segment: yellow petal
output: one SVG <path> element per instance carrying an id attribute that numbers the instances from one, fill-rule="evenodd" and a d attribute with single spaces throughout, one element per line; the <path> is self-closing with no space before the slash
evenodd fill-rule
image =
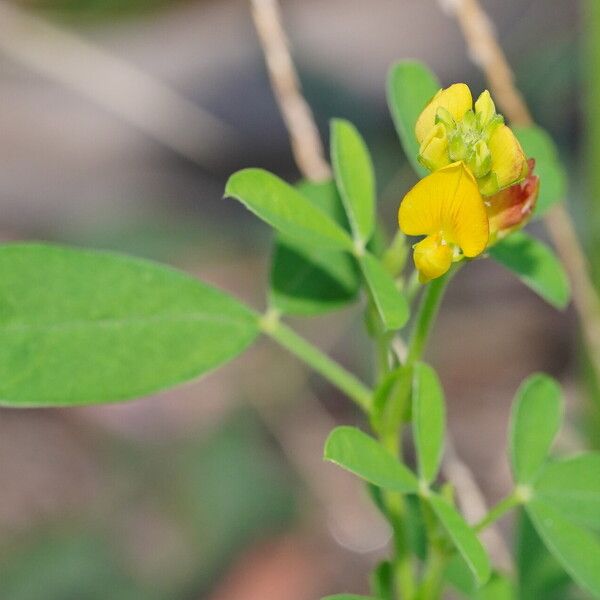
<path id="1" fill-rule="evenodd" d="M 453 252 L 449 246 L 441 243 L 440 236 L 430 235 L 414 246 L 414 260 L 415 266 L 419 272 L 419 278 L 421 283 L 425 283 L 432 279 L 439 277 L 448 271 L 452 263 Z"/>
<path id="2" fill-rule="evenodd" d="M 429 235 L 441 233 L 446 242 L 459 245 L 466 257 L 478 256 L 485 248 L 489 237 L 488 221 L 484 204 L 475 179 L 462 162 L 456 162 L 441 169 L 422 179 L 406 194 L 399 208 L 399 227 L 406 235 Z"/>
<path id="3" fill-rule="evenodd" d="M 449 164 L 450 160 L 448 154 L 448 141 L 446 133 L 446 127 L 442 124 L 438 123 L 432 129 L 421 145 L 418 159 L 429 171 L 434 171 Z"/>
<path id="4" fill-rule="evenodd" d="M 475 112 L 481 125 L 485 125 L 494 115 L 496 111 L 495 105 L 488 90 L 483 91 L 475 103 Z"/>
<path id="5" fill-rule="evenodd" d="M 481 192 L 486 195 L 490 195 L 523 179 L 527 172 L 527 162 L 522 147 L 508 126 L 502 124 L 493 133 L 488 143 L 492 158 L 491 177 L 483 179 L 480 185 Z"/>
<path id="6" fill-rule="evenodd" d="M 458 83 L 439 91 L 428 104 L 422 112 L 417 121 L 415 127 L 415 134 L 420 145 L 435 125 L 436 112 L 439 107 L 443 107 L 451 114 L 455 121 L 460 121 L 466 112 L 471 109 L 473 104 L 471 92 L 466 84 L 462 83 Z"/>

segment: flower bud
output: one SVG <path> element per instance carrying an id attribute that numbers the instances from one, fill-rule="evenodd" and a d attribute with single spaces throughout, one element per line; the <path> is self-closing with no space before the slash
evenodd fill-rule
<path id="1" fill-rule="evenodd" d="M 486 198 L 485 202 L 489 223 L 490 240 L 488 245 L 492 245 L 513 231 L 524 226 L 530 219 L 535 207 L 539 191 L 539 177 L 533 174 L 535 163 L 535 159 L 529 159 L 528 164 L 529 174 L 525 180 Z"/>
<path id="2" fill-rule="evenodd" d="M 420 148 L 420 152 L 418 158 L 419 162 L 429 170 L 434 171 L 449 164 L 448 149 L 448 141 L 445 127 L 441 122 L 433 127 L 428 136 L 423 141 Z"/>

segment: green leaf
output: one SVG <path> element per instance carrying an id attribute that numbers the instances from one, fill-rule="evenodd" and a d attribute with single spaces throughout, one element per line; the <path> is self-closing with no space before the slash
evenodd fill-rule
<path id="1" fill-rule="evenodd" d="M 412 411 L 413 421 L 413 435 L 416 449 L 419 475 L 425 482 L 430 483 L 434 481 L 439 471 L 443 450 L 445 427 L 445 407 L 443 390 L 437 375 L 430 366 L 423 363 L 415 364 L 414 370 Z"/>
<path id="2" fill-rule="evenodd" d="M 324 249 L 353 251 L 354 247 L 351 236 L 324 212 L 315 206 L 294 188 L 276 176 L 261 169 L 244 169 L 231 176 L 226 184 L 225 195 L 239 200 L 252 212 L 283 234 L 293 239 Z"/>
<path id="3" fill-rule="evenodd" d="M 354 260 L 347 252 L 324 250 L 307 243 L 295 241 L 279 234 L 276 239 L 270 278 L 270 304 L 284 314 L 315 315 L 340 308 L 356 299 L 360 284 L 359 273 Z M 344 209 L 333 181 L 321 183 L 303 182 L 297 186 L 298 191 L 313 204 L 325 212 L 343 227 L 347 225 Z"/>
<path id="4" fill-rule="evenodd" d="M 496 573 L 494 573 L 486 585 L 475 593 L 472 600 L 516 600 L 517 598 L 516 591 L 514 585 L 506 576 Z"/>
<path id="5" fill-rule="evenodd" d="M 416 121 L 424 108 L 441 87 L 437 77 L 422 63 L 415 61 L 401 61 L 392 66 L 388 74 L 387 87 L 387 93 L 388 105 L 399 137 L 407 158 L 419 176 L 424 177 L 429 172 L 418 162 L 419 146 L 415 134 Z"/>
<path id="6" fill-rule="evenodd" d="M 541 374 L 535 374 L 526 379 L 518 390 L 512 409 L 509 432 L 509 451 L 514 478 L 517 483 L 530 483 L 546 460 L 551 446 L 562 422 L 563 410 L 563 402 L 561 388 L 555 380 L 548 376 Z"/>
<path id="7" fill-rule="evenodd" d="M 405 493 L 416 493 L 418 489 L 418 481 L 412 472 L 384 449 L 376 440 L 354 427 L 343 426 L 335 428 L 325 442 L 324 458 L 355 474 L 365 480 L 384 489 Z"/>
<path id="8" fill-rule="evenodd" d="M 511 234 L 489 249 L 489 253 L 494 259 L 516 275 L 525 284 L 553 306 L 559 309 L 564 309 L 570 301 L 570 285 L 569 280 L 559 260 L 548 246 L 524 232 L 519 231 Z"/>
<path id="9" fill-rule="evenodd" d="M 381 561 L 373 571 L 370 578 L 371 590 L 375 595 L 378 598 L 382 600 L 394 600 L 394 574 L 393 567 L 390 561 Z"/>
<path id="10" fill-rule="evenodd" d="M 398 330 L 406 324 L 409 316 L 409 309 L 407 299 L 398 289 L 393 278 L 385 269 L 378 259 L 368 252 L 359 258 L 359 263 L 376 307 L 386 330 Z"/>
<path id="11" fill-rule="evenodd" d="M 535 484 L 535 497 L 558 510 L 572 521 L 584 526 L 600 529 L 600 453 L 587 453 L 548 464 L 544 468 Z"/>
<path id="12" fill-rule="evenodd" d="M 580 586 L 586 589 L 596 598 L 600 598 L 600 541 L 598 537 L 572 523 L 564 517 L 562 512 L 540 500 L 535 499 L 526 505 L 527 511 L 538 533 L 551 553 Z"/>
<path id="13" fill-rule="evenodd" d="M 564 600 L 571 597 L 566 590 L 572 585 L 572 580 L 553 556 L 549 553 L 530 520 L 525 509 L 520 509 L 517 522 L 515 543 L 519 590 L 519 600 Z"/>
<path id="14" fill-rule="evenodd" d="M 331 124 L 331 159 L 336 183 L 344 205 L 355 239 L 364 247 L 371 237 L 375 227 L 375 178 L 371 158 L 367 147 L 359 132 L 349 121 L 334 119 Z"/>
<path id="15" fill-rule="evenodd" d="M 228 296 L 179 271 L 147 261 L 114 254 L 39 244 L 12 244 L 0 247 L 0 403 L 9 406 L 53 406 L 111 402 L 144 396 L 195 378 L 237 356 L 253 342 L 259 331 L 257 317 L 252 311 Z"/>
<path id="16" fill-rule="evenodd" d="M 475 578 L 478 587 L 484 585 L 490 577 L 491 569 L 490 561 L 486 551 L 471 528 L 453 506 L 443 497 L 433 494 L 427 498 L 433 510 Z"/>
<path id="17" fill-rule="evenodd" d="M 540 177 L 540 191 L 535 211 L 536 216 L 541 216 L 551 208 L 554 204 L 563 200 L 566 194 L 567 180 L 566 173 L 559 159 L 557 149 L 550 135 L 543 129 L 534 125 L 523 127 L 517 126 L 513 128 L 515 134 L 522 146 L 528 158 L 534 158 L 536 162 L 534 173 Z"/>
<path id="18" fill-rule="evenodd" d="M 337 595 L 324 597 L 322 600 L 378 600 L 380 599 L 370 597 L 350 594 L 339 594 Z"/>
<path id="19" fill-rule="evenodd" d="M 371 413 L 371 423 L 374 430 L 383 433 L 395 433 L 403 422 L 410 420 L 411 409 L 410 404 L 413 375 L 413 365 L 401 365 L 385 375 L 375 391 Z"/>

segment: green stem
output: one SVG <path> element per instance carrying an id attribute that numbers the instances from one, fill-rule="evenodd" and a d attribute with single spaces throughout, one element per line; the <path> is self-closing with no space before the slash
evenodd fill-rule
<path id="1" fill-rule="evenodd" d="M 384 499 L 393 529 L 394 541 L 394 555 L 392 560 L 394 584 L 397 593 L 402 600 L 414 600 L 416 592 L 415 574 L 413 568 L 414 567 L 408 541 L 408 533 L 405 526 L 406 510 L 403 497 L 400 493 L 384 492 Z"/>
<path id="2" fill-rule="evenodd" d="M 442 301 L 444 293 L 449 282 L 453 275 L 460 267 L 460 263 L 457 263 L 443 276 L 430 282 L 424 291 L 423 295 L 409 344 L 407 362 L 408 365 L 412 365 L 421 358 L 428 341 L 430 333 Z"/>
<path id="3" fill-rule="evenodd" d="M 261 327 L 264 333 L 283 347 L 300 359 L 353 400 L 360 408 L 369 413 L 372 400 L 372 391 L 352 374 L 286 325 L 280 321 L 277 314 L 267 313 L 261 321 Z"/>
<path id="4" fill-rule="evenodd" d="M 472 527 L 477 534 L 484 530 L 511 510 L 521 504 L 524 500 L 522 498 L 516 491 L 502 500 L 488 511 L 487 515 Z"/>
<path id="5" fill-rule="evenodd" d="M 443 588 L 444 572 L 448 559 L 447 555 L 436 548 L 430 546 L 429 551 L 429 555 L 419 591 L 418 600 L 436 600 L 440 598 Z"/>

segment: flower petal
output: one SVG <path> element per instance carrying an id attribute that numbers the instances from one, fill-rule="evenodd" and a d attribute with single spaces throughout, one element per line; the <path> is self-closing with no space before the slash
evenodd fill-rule
<path id="1" fill-rule="evenodd" d="M 419 280 L 423 284 L 444 274 L 448 271 L 452 263 L 453 251 L 448 245 L 442 244 L 439 235 L 431 235 L 414 245 L 414 253 L 413 257 L 415 266 L 419 272 Z"/>
<path id="2" fill-rule="evenodd" d="M 488 216 L 490 231 L 490 245 L 516 229 L 523 227 L 531 217 L 536 203 L 539 191 L 539 177 L 534 174 L 535 161 L 531 158 L 528 162 L 529 173 L 526 179 L 522 182 L 505 189 L 494 195 L 487 198 L 485 202 Z"/>
<path id="3" fill-rule="evenodd" d="M 484 90 L 475 102 L 475 112 L 480 126 L 485 126 L 496 113 L 495 105 L 488 90 Z"/>
<path id="4" fill-rule="evenodd" d="M 419 162 L 429 170 L 434 171 L 449 164 L 450 160 L 448 154 L 448 141 L 445 127 L 441 122 L 434 126 L 426 137 L 421 145 L 418 158 Z"/>
<path id="5" fill-rule="evenodd" d="M 435 125 L 436 113 L 438 108 L 443 107 L 451 114 L 455 121 L 460 121 L 466 112 L 472 108 L 473 102 L 471 93 L 468 86 L 463 83 L 456 83 L 445 89 L 440 90 L 431 100 L 422 112 L 417 121 L 415 127 L 415 134 L 420 145 Z"/>
<path id="6" fill-rule="evenodd" d="M 502 124 L 494 131 L 488 143 L 492 158 L 492 164 L 490 176 L 481 180 L 480 189 L 483 194 L 490 195 L 519 181 L 525 177 L 528 171 L 526 157 L 520 144 L 508 126 Z"/>
<path id="7" fill-rule="evenodd" d="M 429 235 L 441 233 L 446 242 L 457 244 L 467 257 L 477 256 L 485 249 L 489 235 L 488 221 L 484 204 L 475 179 L 462 162 L 457 162 L 442 168 L 421 180 L 406 194 L 399 208 L 399 227 L 406 235 Z"/>

